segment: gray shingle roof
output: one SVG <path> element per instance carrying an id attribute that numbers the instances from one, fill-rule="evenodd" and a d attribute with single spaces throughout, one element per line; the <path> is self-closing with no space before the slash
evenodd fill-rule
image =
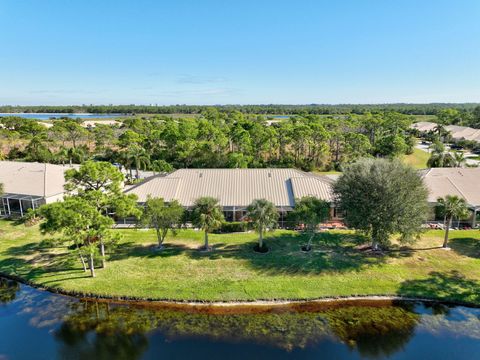
<path id="1" fill-rule="evenodd" d="M 140 202 L 145 202 L 148 196 L 161 197 L 168 201 L 176 199 L 184 206 L 192 206 L 195 200 L 203 196 L 210 196 L 218 199 L 221 206 L 236 206 L 240 207 L 247 206 L 255 199 L 265 198 L 279 207 L 293 207 L 295 197 L 313 195 L 328 201 L 332 199 L 331 192 L 330 179 L 326 179 L 321 176 L 315 175 L 292 169 L 180 169 L 166 176 L 158 176 L 150 179 L 126 191 L 126 193 L 133 193 L 138 196 Z"/>

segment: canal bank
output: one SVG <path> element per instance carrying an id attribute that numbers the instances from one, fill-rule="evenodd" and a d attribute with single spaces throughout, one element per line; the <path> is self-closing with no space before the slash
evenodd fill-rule
<path id="1" fill-rule="evenodd" d="M 81 358 L 104 359 L 152 359 L 156 358 L 237 359 L 251 358 L 276 359 L 336 358 L 341 359 L 390 358 L 457 359 L 470 359 L 480 352 L 480 309 L 434 303 L 414 302 L 395 302 L 391 304 L 363 304 L 328 307 L 316 304 L 301 308 L 273 308 L 259 312 L 234 313 L 205 311 L 205 309 L 189 310 L 82 300 L 42 291 L 0 278 L 0 355 L 14 359 L 31 359 L 33 347 L 36 359 L 77 359 Z M 25 346 L 24 338 L 29 338 L 29 346 Z"/>

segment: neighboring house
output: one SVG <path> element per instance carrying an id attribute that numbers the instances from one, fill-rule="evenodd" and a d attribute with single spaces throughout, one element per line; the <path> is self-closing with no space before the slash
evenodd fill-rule
<path id="1" fill-rule="evenodd" d="M 64 172 L 70 167 L 50 164 L 7 161 L 0 161 L 0 182 L 4 187 L 4 194 L 0 196 L 0 216 L 23 216 L 29 207 L 35 209 L 44 204 L 62 200 L 64 193 Z"/>
<path id="2" fill-rule="evenodd" d="M 126 194 L 137 194 L 140 203 L 144 203 L 148 196 L 160 197 L 167 201 L 178 200 L 182 206 L 188 209 L 194 205 L 195 200 L 201 197 L 208 196 L 218 199 L 227 221 L 239 221 L 245 218 L 247 206 L 255 199 L 266 199 L 275 204 L 280 214 L 280 226 L 284 222 L 287 214 L 295 205 L 295 199 L 307 196 L 313 196 L 331 202 L 333 200 L 331 187 L 333 180 L 326 177 L 291 169 L 181 169 L 167 175 L 161 175 L 150 178 L 145 181 L 126 190 Z M 332 207 L 332 217 L 336 217 L 336 210 Z"/>
<path id="3" fill-rule="evenodd" d="M 429 196 L 428 200 L 431 205 L 436 206 L 438 197 L 444 197 L 447 195 L 456 195 L 465 199 L 472 214 L 470 220 L 472 227 L 476 227 L 476 221 L 477 215 L 480 211 L 480 168 L 434 168 L 421 171 L 422 177 L 429 191 Z"/>
<path id="4" fill-rule="evenodd" d="M 445 126 L 445 129 L 449 131 L 451 135 L 452 138 L 457 141 L 462 140 L 474 141 L 480 143 L 480 129 L 476 129 L 468 127 L 455 125 L 447 125 L 449 126 Z"/>
<path id="5" fill-rule="evenodd" d="M 425 122 L 421 121 L 423 122 L 418 122 L 411 125 L 410 127 L 417 130 L 421 133 L 425 133 L 429 132 L 434 131 L 437 125 L 436 123 L 432 122 Z"/>
<path id="6" fill-rule="evenodd" d="M 472 141 L 480 143 L 480 129 L 477 129 L 463 126 L 455 125 L 448 125 L 443 127 L 447 130 L 454 141 L 458 141 L 465 140 Z M 437 124 L 432 122 L 418 122 L 411 125 L 410 128 L 418 130 L 419 133 L 424 134 L 435 131 Z"/>

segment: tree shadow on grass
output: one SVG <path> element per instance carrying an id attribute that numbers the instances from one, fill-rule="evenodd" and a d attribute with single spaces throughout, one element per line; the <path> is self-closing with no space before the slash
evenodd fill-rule
<path id="1" fill-rule="evenodd" d="M 37 278 L 55 276 L 60 273 L 65 274 L 77 274 L 81 268 L 77 257 L 67 251 L 60 253 L 51 252 L 52 248 L 41 242 L 33 242 L 23 245 L 10 247 L 0 253 L 4 257 L 0 262 L 0 270 L 6 274 L 15 275 L 28 280 L 32 280 Z"/>
<path id="2" fill-rule="evenodd" d="M 453 270 L 447 273 L 433 272 L 429 273 L 429 277 L 424 279 L 410 280 L 404 281 L 400 286 L 397 294 L 404 296 L 408 296 L 420 298 L 436 298 L 446 300 L 474 303 L 480 303 L 480 282 L 472 279 L 468 279 L 457 271 Z"/>
<path id="3" fill-rule="evenodd" d="M 470 238 L 456 238 L 449 240 L 449 246 L 457 253 L 461 255 L 470 257 L 475 258 L 480 258 L 480 239 Z"/>
<path id="4" fill-rule="evenodd" d="M 111 253 L 108 259 L 112 261 L 125 259 L 133 257 L 156 258 L 162 258 L 166 257 L 177 256 L 186 251 L 190 251 L 193 250 L 183 244 L 178 244 L 166 243 L 162 249 L 158 249 L 157 244 L 148 245 L 148 246 L 143 245 L 139 245 L 132 241 L 130 242 L 124 242 L 116 246 L 112 254 Z"/>
<path id="5" fill-rule="evenodd" d="M 307 242 L 308 238 L 303 234 L 271 235 L 266 238 L 266 243 L 270 250 L 268 253 L 262 254 L 252 251 L 257 242 L 234 244 L 216 243 L 213 252 L 203 253 L 196 251 L 187 252 L 188 256 L 195 260 L 207 258 L 213 260 L 225 258 L 234 258 L 248 261 L 250 266 L 255 269 L 271 275 L 286 274 L 318 274 L 326 272 L 335 272 L 358 271 L 366 267 L 384 264 L 389 258 L 408 256 L 412 253 L 390 252 L 378 254 L 370 253 L 359 250 L 357 246 L 366 240 L 357 235 L 338 233 L 322 233 L 315 241 L 312 251 L 308 252 L 301 251 L 301 246 Z"/>

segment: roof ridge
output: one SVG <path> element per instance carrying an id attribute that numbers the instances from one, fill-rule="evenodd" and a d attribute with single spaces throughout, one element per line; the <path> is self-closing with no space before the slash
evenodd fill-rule
<path id="1" fill-rule="evenodd" d="M 428 168 L 426 169 L 421 169 L 420 172 L 422 174 L 421 177 L 422 179 L 426 177 L 433 169 L 434 168 Z"/>
<path id="2" fill-rule="evenodd" d="M 456 185 L 450 178 L 450 176 L 446 176 L 447 179 L 453 186 L 462 196 L 466 201 L 467 197 L 465 195 Z"/>
<path id="3" fill-rule="evenodd" d="M 138 187 L 148 183 L 153 180 L 157 178 L 161 178 L 160 174 L 147 178 L 145 181 L 138 182 L 140 183 L 135 184 L 131 187 L 128 189 L 124 191 L 126 192 L 130 192 L 132 190 L 137 188 Z M 164 175 L 163 177 L 165 177 Z"/>

